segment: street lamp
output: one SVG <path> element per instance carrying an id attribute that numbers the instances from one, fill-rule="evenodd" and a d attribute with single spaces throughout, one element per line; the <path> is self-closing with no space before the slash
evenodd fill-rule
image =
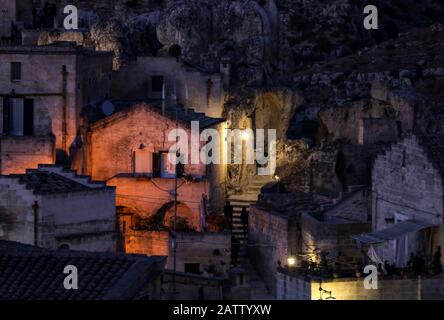
<path id="1" fill-rule="evenodd" d="M 287 263 L 289 267 L 294 267 L 296 263 L 296 258 L 292 256 L 291 256 L 287 258 Z"/>

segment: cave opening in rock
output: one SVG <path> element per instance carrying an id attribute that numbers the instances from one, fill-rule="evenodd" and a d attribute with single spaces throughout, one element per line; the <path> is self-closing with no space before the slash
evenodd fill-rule
<path id="1" fill-rule="evenodd" d="M 173 44 L 168 50 L 168 54 L 173 57 L 179 58 L 180 57 L 182 53 L 182 49 L 180 45 L 176 44 Z"/>

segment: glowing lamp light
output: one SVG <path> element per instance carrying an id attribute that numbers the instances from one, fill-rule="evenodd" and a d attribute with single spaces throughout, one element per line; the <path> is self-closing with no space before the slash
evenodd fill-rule
<path id="1" fill-rule="evenodd" d="M 276 176 L 275 174 L 274 179 L 278 181 L 280 180 L 280 177 L 277 175 Z"/>
<path id="2" fill-rule="evenodd" d="M 292 267 L 295 266 L 296 262 L 296 261 L 295 257 L 288 257 L 287 260 L 288 266 Z"/>

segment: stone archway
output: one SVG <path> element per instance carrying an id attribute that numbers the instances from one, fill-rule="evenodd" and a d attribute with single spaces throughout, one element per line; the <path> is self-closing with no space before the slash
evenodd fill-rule
<path id="1" fill-rule="evenodd" d="M 191 229 L 196 230 L 197 228 L 195 215 L 191 209 L 185 204 L 181 202 L 177 202 L 177 216 L 178 220 L 179 228 L 183 228 L 187 229 L 188 227 Z M 163 221 L 163 225 L 172 228 L 172 219 L 174 215 L 174 211 L 175 209 L 174 205 L 174 201 L 169 201 L 171 202 L 166 203 L 159 208 L 155 214 L 159 217 L 159 220 Z M 186 228 L 185 224 L 188 226 Z"/>

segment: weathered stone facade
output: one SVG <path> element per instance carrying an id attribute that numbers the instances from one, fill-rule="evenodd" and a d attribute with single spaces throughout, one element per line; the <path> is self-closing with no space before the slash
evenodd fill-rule
<path id="1" fill-rule="evenodd" d="M 169 160 L 163 159 L 161 171 L 156 174 L 153 156 L 157 154 L 168 155 L 169 150 L 175 143 L 175 139 L 169 140 L 168 135 L 176 129 L 176 121 L 164 115 L 156 107 L 141 103 L 93 123 L 88 139 L 89 143 L 83 151 L 86 157 L 83 167 L 84 172 L 91 175 L 93 179 L 104 181 L 109 185 L 115 186 L 117 191 L 117 204 L 131 209 L 142 217 L 150 216 L 156 213 L 174 200 L 171 193 L 175 186 L 175 172 L 163 171 Z M 179 177 L 178 188 L 178 215 L 186 219 L 195 230 L 203 230 L 202 212 L 208 209 L 202 207 L 202 198 L 205 194 L 210 199 L 216 199 L 217 203 L 212 203 L 215 209 L 223 203 L 223 198 L 211 194 L 215 192 L 223 192 L 224 175 L 218 165 L 213 166 L 215 175 L 208 177 L 206 165 L 200 161 L 196 164 L 191 164 L 191 131 L 189 122 L 179 121 L 177 129 L 184 129 L 188 136 L 188 151 L 183 150 L 188 156 L 188 163 L 183 165 L 183 178 Z M 147 167 L 144 172 L 139 172 L 135 166 L 137 161 L 136 154 L 141 150 L 147 153 L 146 163 Z M 168 225 L 170 217 L 167 212 L 165 218 Z M 201 147 L 204 142 L 199 142 Z"/>
<path id="2" fill-rule="evenodd" d="M 187 271 L 187 265 L 194 264 L 197 272 L 202 276 L 227 278 L 229 273 L 230 265 L 231 241 L 231 234 L 227 232 L 215 233 L 193 233 L 181 232 L 177 234 L 177 253 L 176 262 L 178 271 L 183 272 Z M 172 241 L 170 241 L 170 253 L 167 264 L 167 268 L 171 270 L 173 269 Z"/>
<path id="3" fill-rule="evenodd" d="M 175 187 L 175 179 L 139 177 L 129 177 L 118 177 L 107 180 L 107 185 L 116 187 L 116 202 L 118 206 L 123 206 L 142 218 L 146 218 L 156 214 L 162 215 L 161 217 L 164 225 L 170 227 L 171 225 L 171 220 L 174 210 L 173 202 L 174 200 L 170 193 Z M 194 230 L 202 231 L 203 229 L 201 213 L 203 208 L 201 202 L 202 194 L 209 194 L 209 184 L 207 180 L 187 182 L 186 180 L 179 180 L 177 214 L 178 218 L 184 218 Z"/>
<path id="4" fill-rule="evenodd" d="M 130 97 L 134 99 L 162 99 L 162 86 L 164 87 L 166 99 L 177 99 L 177 101 L 187 107 L 192 108 L 199 112 L 202 112 L 211 117 L 221 117 L 223 111 L 224 95 L 223 83 L 220 74 L 210 74 L 185 66 L 175 58 L 171 57 L 138 57 L 136 61 L 130 62 L 125 66 L 116 71 L 113 77 L 113 98 L 118 100 Z"/>
<path id="5" fill-rule="evenodd" d="M 319 300 L 321 297 L 319 288 L 331 292 L 331 297 L 337 300 L 440 300 L 444 298 L 443 276 L 429 277 L 422 277 L 406 279 L 380 279 L 378 282 L 378 290 L 365 289 L 363 278 L 324 279 L 321 284 L 318 280 L 297 276 L 285 270 L 280 270 L 277 275 L 277 299 L 282 300 Z M 321 298 L 324 300 L 330 296 L 329 294 L 323 293 Z"/>
<path id="6" fill-rule="evenodd" d="M 227 299 L 228 294 L 226 291 L 226 279 L 218 277 L 207 277 L 186 273 L 176 272 L 175 277 L 175 282 L 177 293 L 173 298 L 180 300 L 223 300 Z M 168 294 L 172 292 L 173 280 L 173 272 L 166 270 L 163 277 L 162 288 L 165 293 L 164 298 L 171 300 L 172 296 Z"/>
<path id="7" fill-rule="evenodd" d="M 64 171 L 62 167 L 43 166 L 36 170 L 29 170 L 25 175 L 0 176 L 1 207 L 0 220 L 0 235 L 1 239 L 36 245 L 52 249 L 56 249 L 62 246 L 77 250 L 94 251 L 116 251 L 118 240 L 116 227 L 115 190 L 102 184 L 93 183 L 86 177 L 76 176 L 74 172 Z"/>
<path id="8" fill-rule="evenodd" d="M 169 256 L 169 232 L 165 231 L 142 231 L 126 230 L 122 236 L 124 237 L 124 245 L 123 252 L 131 254 L 142 254 L 150 256 Z"/>
<path id="9" fill-rule="evenodd" d="M 350 235 L 371 231 L 367 213 L 367 194 L 365 190 L 357 189 L 342 194 L 337 198 L 329 198 L 314 194 L 303 193 L 297 194 L 288 193 L 274 194 L 262 194 L 262 199 L 255 205 L 250 208 L 249 223 L 249 251 L 252 262 L 264 280 L 272 294 L 276 296 L 276 276 L 278 267 L 287 265 L 289 257 L 294 259 L 294 267 L 300 267 L 309 262 L 320 263 L 321 253 L 330 261 L 335 261 L 339 270 L 354 269 L 354 266 L 361 264 L 361 254 Z"/>
<path id="10" fill-rule="evenodd" d="M 271 214 L 267 211 L 263 209 L 255 207 L 251 207 L 249 217 L 249 242 L 253 244 L 249 249 L 249 255 L 252 262 L 263 278 L 270 291 L 275 295 L 276 270 L 278 266 L 278 262 L 285 263 L 291 250 L 289 247 L 290 236 L 289 231 L 289 222 L 287 217 L 275 214 Z"/>
<path id="11" fill-rule="evenodd" d="M 6 147 L 1 152 L 2 157 L 16 162 L 15 168 L 10 161 L 1 166 L 1 173 L 23 173 L 26 169 L 35 168 L 38 162 L 49 164 L 54 163 L 54 154 L 58 155 L 56 160 L 67 162 L 72 157 L 78 131 L 82 124 L 81 115 L 84 107 L 91 107 L 107 98 L 110 93 L 111 82 L 112 54 L 90 51 L 68 44 L 59 45 L 45 46 L 0 47 L 0 55 L 2 62 L 0 69 L 0 112 L 2 120 L 0 125 L 4 136 L 2 143 Z M 35 148 L 34 153 L 22 143 L 22 136 L 26 136 L 28 142 L 35 138 Z M 27 152 L 25 161 L 20 153 L 20 142 L 23 148 L 21 152 Z M 23 102 L 25 106 L 24 116 L 20 110 L 20 106 Z M 17 74 L 13 75 L 13 65 Z M 53 142 L 49 137 L 54 136 Z M 14 75 L 19 78 L 12 79 Z M 44 140 L 48 141 L 42 145 Z"/>
<path id="12" fill-rule="evenodd" d="M 383 260 L 404 265 L 411 255 L 420 252 L 425 256 L 426 260 L 430 261 L 434 253 L 439 249 L 444 253 L 443 230 L 443 184 L 441 172 L 441 156 L 442 140 L 438 137 L 418 137 L 413 135 L 407 137 L 395 144 L 383 154 L 379 155 L 374 163 L 372 175 L 373 210 L 373 221 L 374 231 L 383 230 L 397 223 L 408 220 L 418 220 L 427 222 L 436 227 L 429 230 L 425 230 L 408 236 L 407 247 L 404 257 L 399 257 L 402 261 L 397 263 L 396 246 L 396 241 L 387 242 L 380 251 Z"/>
<path id="13" fill-rule="evenodd" d="M 176 239 L 177 246 L 176 257 L 176 271 L 184 273 L 191 273 L 206 277 L 227 278 L 229 273 L 230 264 L 231 242 L 231 234 L 227 232 L 219 233 L 199 232 L 178 232 Z M 168 231 L 128 231 L 124 234 L 125 240 L 125 253 L 134 253 L 147 255 L 168 256 L 167 267 L 170 271 L 174 269 L 173 248 L 173 239 Z"/>
<path id="14" fill-rule="evenodd" d="M 0 138 L 0 153 L 1 173 L 5 175 L 25 173 L 27 169 L 37 168 L 39 164 L 52 164 L 56 162 L 55 145 L 55 138 L 50 136 L 30 137 L 18 137 L 4 136 Z"/>

